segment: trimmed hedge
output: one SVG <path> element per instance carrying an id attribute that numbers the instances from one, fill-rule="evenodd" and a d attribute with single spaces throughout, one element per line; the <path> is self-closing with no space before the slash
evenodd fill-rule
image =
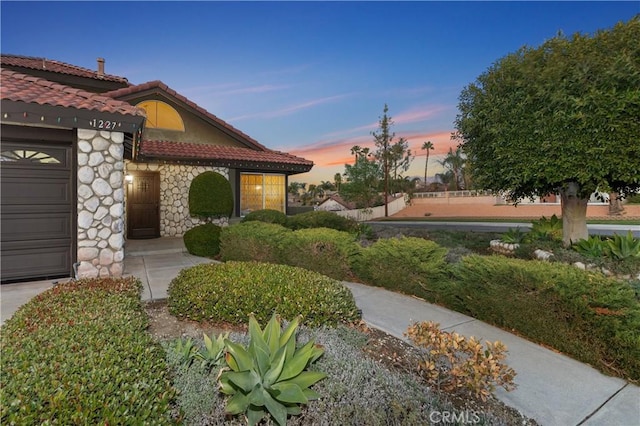
<path id="1" fill-rule="evenodd" d="M 286 214 L 280 211 L 271 209 L 265 209 L 261 210 L 252 211 L 243 217 L 242 222 L 257 221 L 268 223 L 274 223 L 285 226 L 287 222 L 287 218 Z"/>
<path id="2" fill-rule="evenodd" d="M 232 215 L 234 206 L 232 188 L 228 180 L 221 174 L 211 171 L 207 171 L 196 176 L 192 181 L 190 185 L 188 198 L 189 200 L 189 211 L 192 216 L 204 217 L 206 218 L 229 217 Z"/>
<path id="3" fill-rule="evenodd" d="M 333 278 L 341 280 L 351 277 L 351 264 L 355 262 L 360 252 L 360 247 L 353 234 L 326 228 L 312 228 L 299 230 L 285 234 L 279 243 L 280 255 L 283 263 L 315 271 Z"/>
<path id="4" fill-rule="evenodd" d="M 186 249 L 191 254 L 204 257 L 213 257 L 220 253 L 220 241 L 221 227 L 211 223 L 200 225 L 189 230 L 184 234 L 183 238 Z"/>
<path id="5" fill-rule="evenodd" d="M 434 242 L 420 238 L 410 237 L 403 237 L 399 238 L 381 239 L 362 250 L 358 261 L 353 264 L 353 270 L 360 279 L 370 284 L 405 293 L 418 295 L 431 301 L 439 301 L 438 291 L 447 271 L 446 256 L 448 251 Z"/>
<path id="6" fill-rule="evenodd" d="M 359 314 L 351 291 L 333 279 L 311 271 L 289 266 L 266 263 L 229 261 L 221 264 L 205 264 L 185 269 L 170 283 L 168 304 L 170 312 L 177 317 L 198 321 L 227 322 L 235 324 L 243 324 L 251 312 L 259 322 L 266 323 L 275 311 L 285 318 L 292 318 L 299 314 L 303 316 L 303 323 L 309 326 L 334 325 L 340 322 L 350 322 L 359 319 Z"/>
<path id="7" fill-rule="evenodd" d="M 279 244 L 286 235 L 291 233 L 292 231 L 280 225 L 255 221 L 251 221 L 233 225 L 223 228 L 220 238 L 220 256 L 223 261 L 252 261 L 276 263 L 281 263 L 281 258 L 279 248 Z"/>
<path id="8" fill-rule="evenodd" d="M 466 257 L 454 270 L 453 294 L 445 303 L 450 307 L 478 319 L 509 329 L 514 329 L 531 340 L 548 345 L 581 361 L 597 366 L 600 370 L 635 380 L 640 379 L 640 304 L 635 297 L 634 291 L 628 283 L 608 278 L 601 274 L 582 271 L 570 265 L 507 258 L 500 256 L 473 256 Z"/>
<path id="9" fill-rule="evenodd" d="M 1 424 L 152 424 L 173 424 L 171 411 L 175 393 L 168 378 L 163 349 L 146 332 L 147 318 L 139 299 L 141 285 L 138 280 L 130 279 L 93 279 L 61 284 L 37 296 L 19 309 L 3 326 L 0 341 L 0 355 L 2 362 L 0 373 Z"/>
<path id="10" fill-rule="evenodd" d="M 323 211 L 312 211 L 288 217 L 287 223 L 287 227 L 293 230 L 313 228 L 328 228 L 351 233 L 359 233 L 360 229 L 360 226 L 358 222 L 350 218 L 340 216 L 334 213 Z"/>

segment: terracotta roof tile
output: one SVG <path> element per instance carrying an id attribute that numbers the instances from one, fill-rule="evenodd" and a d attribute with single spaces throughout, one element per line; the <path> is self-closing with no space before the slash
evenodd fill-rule
<path id="1" fill-rule="evenodd" d="M 111 91 L 104 93 L 105 96 L 109 96 L 117 99 L 138 93 L 156 89 L 159 89 L 182 102 L 219 125 L 236 134 L 243 139 L 249 144 L 259 149 L 267 150 L 267 148 L 254 139 L 198 105 L 169 87 L 163 82 L 157 80 L 138 85 L 134 85 L 124 88 Z"/>
<path id="2" fill-rule="evenodd" d="M 6 54 L 1 54 L 0 59 L 2 65 L 26 68 L 76 76 L 122 83 L 129 84 L 127 79 L 123 77 L 108 74 L 98 75 L 97 71 L 77 66 L 54 60 L 43 58 Z"/>
<path id="3" fill-rule="evenodd" d="M 155 141 L 145 140 L 141 142 L 140 153 L 143 156 L 159 158 L 201 159 L 206 160 L 237 161 L 242 161 L 260 163 L 271 163 L 309 167 L 309 169 L 313 166 L 313 162 L 290 154 L 269 150 L 254 150 L 246 148 L 203 144 L 153 140 Z"/>
<path id="4" fill-rule="evenodd" d="M 0 98 L 5 100 L 78 109 L 84 109 L 94 111 L 139 116 L 144 116 L 144 111 L 125 102 L 115 100 L 109 97 L 73 88 L 43 79 L 23 74 L 7 69 L 1 68 Z"/>

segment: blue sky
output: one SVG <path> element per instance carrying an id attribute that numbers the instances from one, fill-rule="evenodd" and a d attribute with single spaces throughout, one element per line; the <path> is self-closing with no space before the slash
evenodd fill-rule
<path id="1" fill-rule="evenodd" d="M 127 77 L 134 85 L 157 79 L 270 148 L 286 151 L 315 161 L 314 171 L 290 179 L 310 183 L 333 179 L 334 174 L 343 172 L 345 162 L 351 161 L 350 148 L 355 145 L 373 146 L 372 134 L 386 102 L 393 120 L 396 137 L 406 137 L 416 153 L 426 139 L 434 143 L 428 174 L 439 172 L 437 161 L 455 143 L 450 140 L 460 92 L 497 60 L 524 45 L 537 46 L 561 31 L 566 34 L 591 33 L 599 29 L 607 29 L 640 13 L 640 2 L 203 2 L 1 2 L 1 52 L 56 59 L 95 70 L 97 57 L 106 58 L 105 72 Z M 417 156 L 408 174 L 423 176 L 425 156 Z"/>

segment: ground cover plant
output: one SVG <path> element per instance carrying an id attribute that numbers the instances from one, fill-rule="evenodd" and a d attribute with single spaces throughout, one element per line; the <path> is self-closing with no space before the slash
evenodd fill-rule
<path id="1" fill-rule="evenodd" d="M 266 322 L 275 312 L 288 319 L 301 314 L 306 324 L 311 325 L 346 323 L 359 319 L 359 314 L 352 294 L 340 282 L 315 272 L 291 266 L 266 263 L 229 261 L 231 262 L 204 264 L 185 269 L 170 283 L 168 291 L 168 303 L 171 313 L 179 318 L 184 318 L 197 321 L 227 322 L 233 324 L 243 324 L 252 312 L 259 322 Z"/>
<path id="2" fill-rule="evenodd" d="M 1 424 L 172 424 L 172 405 L 175 393 L 167 374 L 164 351 L 146 331 L 147 317 L 141 305 L 139 295 L 141 287 L 138 280 L 130 279 L 90 279 L 59 285 L 37 296 L 18 310 L 2 327 L 0 341 L 0 356 L 2 360 L 0 400 Z"/>

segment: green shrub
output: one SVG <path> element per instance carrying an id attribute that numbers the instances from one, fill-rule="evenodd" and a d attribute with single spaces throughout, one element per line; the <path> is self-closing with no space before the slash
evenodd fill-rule
<path id="1" fill-rule="evenodd" d="M 284 235 L 278 244 L 281 255 L 282 263 L 315 271 L 336 279 L 343 280 L 351 277 L 351 264 L 356 260 L 360 250 L 353 234 L 326 228 L 315 228 L 311 229 L 302 229 Z"/>
<path id="2" fill-rule="evenodd" d="M 305 324 L 311 325 L 326 324 L 334 325 L 340 322 L 350 322 L 360 318 L 354 300 L 350 291 L 337 281 L 317 273 L 289 266 L 264 263 L 231 261 L 223 264 L 205 264 L 185 269 L 170 283 L 168 305 L 171 313 L 178 317 L 198 321 L 226 322 L 240 324 L 245 322 L 250 313 L 254 313 L 257 321 L 266 322 L 274 312 L 289 318 L 302 314 Z"/>
<path id="3" fill-rule="evenodd" d="M 287 227 L 293 230 L 313 228 L 330 228 L 335 230 L 358 234 L 360 228 L 358 222 L 350 218 L 340 216 L 334 213 L 323 211 L 311 211 L 308 212 L 289 217 L 287 220 Z"/>
<path id="4" fill-rule="evenodd" d="M 241 261 L 253 261 L 262 262 L 279 263 L 281 258 L 279 250 L 279 243 L 286 235 L 291 233 L 292 231 L 279 225 L 255 221 L 240 223 L 223 228 L 220 239 L 220 256 L 223 261 L 228 261 L 232 260 Z"/>
<path id="5" fill-rule="evenodd" d="M 418 295 L 432 301 L 439 300 L 438 294 L 434 292 L 446 270 L 446 260 L 447 250 L 431 241 L 413 237 L 380 239 L 368 247 L 362 249 L 361 254 L 357 262 L 353 264 L 353 269 L 357 277 L 367 283 L 405 293 Z"/>
<path id="6" fill-rule="evenodd" d="M 602 274 L 583 271 L 570 265 L 506 258 L 499 256 L 468 256 L 454 270 L 456 280 L 451 283 L 455 296 L 446 301 L 450 307 L 481 320 L 509 329 L 514 329 L 531 340 L 548 345 L 579 360 L 597 366 L 602 370 L 635 380 L 640 379 L 640 306 L 629 283 L 606 278 Z"/>
<path id="7" fill-rule="evenodd" d="M 59 285 L 37 296 L 19 309 L 3 326 L 0 341 L 1 370 L 0 411 L 0 424 L 172 424 L 171 410 L 175 393 L 167 376 L 164 351 L 152 339 L 146 331 L 147 318 L 139 299 L 141 283 L 133 278 L 83 280 Z"/>
<path id="8" fill-rule="evenodd" d="M 259 210 L 253 211 L 244 216 L 241 222 L 257 221 L 269 223 L 274 223 L 285 226 L 287 222 L 287 216 L 282 212 L 277 210 L 269 209 Z"/>
<path id="9" fill-rule="evenodd" d="M 189 230 L 184 234 L 183 238 L 185 246 L 188 252 L 196 256 L 209 257 L 216 256 L 220 251 L 220 241 L 221 227 L 211 223 L 200 225 Z"/>
<path id="10" fill-rule="evenodd" d="M 191 215 L 206 218 L 212 218 L 229 217 L 232 215 L 234 206 L 232 189 L 228 180 L 222 175 L 213 171 L 209 171 L 200 174 L 193 179 L 190 185 L 189 192 L 189 210 Z"/>

